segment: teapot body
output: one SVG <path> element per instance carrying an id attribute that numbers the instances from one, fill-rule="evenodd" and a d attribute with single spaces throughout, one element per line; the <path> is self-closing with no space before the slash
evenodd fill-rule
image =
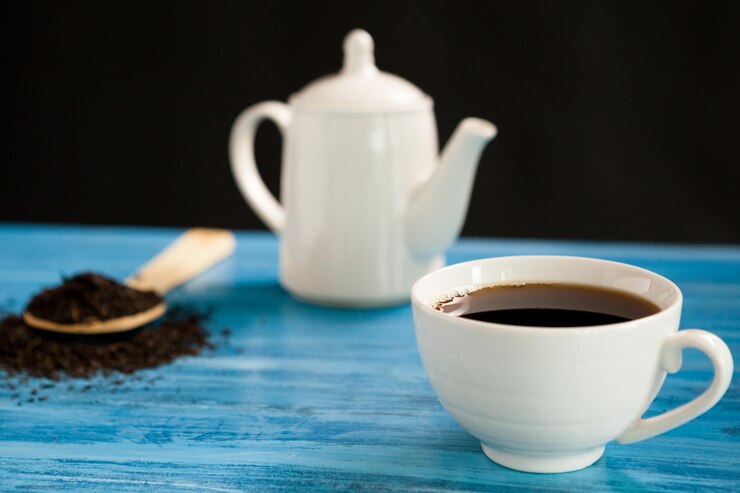
<path id="1" fill-rule="evenodd" d="M 404 226 L 404 217 L 413 189 L 434 172 L 438 151 L 436 125 L 431 109 L 391 113 L 320 112 L 295 108 L 284 136 L 281 202 L 285 210 L 285 223 L 280 235 L 280 277 L 282 285 L 297 297 L 324 304 L 356 306 L 387 305 L 406 301 L 414 280 L 445 263 L 442 255 L 418 260 L 407 247 Z"/>

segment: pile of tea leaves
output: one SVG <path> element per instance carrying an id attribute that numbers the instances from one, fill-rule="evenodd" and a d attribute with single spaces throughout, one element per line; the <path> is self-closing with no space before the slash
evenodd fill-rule
<path id="1" fill-rule="evenodd" d="M 84 335 L 66 334 L 36 329 L 26 324 L 20 315 L 9 314 L 0 319 L 0 371 L 4 370 L 7 377 L 34 377 L 57 380 L 67 377 L 89 379 L 97 375 L 130 374 L 142 369 L 152 368 L 169 363 L 180 357 L 197 355 L 215 347 L 204 324 L 207 314 L 181 306 L 171 308 L 163 318 L 135 330 L 108 334 Z M 162 301 L 156 293 L 137 291 L 106 277 L 93 273 L 84 273 L 64 280 L 60 286 L 44 290 L 32 298 L 27 310 L 40 317 L 61 323 L 74 323 L 92 320 L 104 320 L 128 315 L 144 310 Z M 228 328 L 221 334 L 228 337 Z"/>
<path id="2" fill-rule="evenodd" d="M 137 290 L 97 273 L 85 272 L 63 280 L 61 285 L 44 290 L 34 296 L 27 305 L 26 311 L 38 318 L 62 324 L 74 324 L 95 321 L 101 321 L 128 316 L 145 311 L 159 304 L 164 300 L 155 291 L 145 291 Z"/>
<path id="3" fill-rule="evenodd" d="M 74 377 L 89 378 L 99 373 L 106 375 L 116 372 L 127 374 L 140 369 L 156 367 L 170 362 L 182 356 L 199 354 L 205 349 L 213 349 L 213 345 L 209 340 L 208 333 L 203 326 L 204 316 L 199 314 L 184 315 L 176 312 L 169 315 L 162 321 L 129 332 L 100 335 L 81 335 L 61 334 L 35 329 L 27 325 L 19 315 L 7 315 L 0 322 L 0 367 L 11 376 L 21 372 L 33 377 L 42 377 L 54 380 L 64 377 Z"/>

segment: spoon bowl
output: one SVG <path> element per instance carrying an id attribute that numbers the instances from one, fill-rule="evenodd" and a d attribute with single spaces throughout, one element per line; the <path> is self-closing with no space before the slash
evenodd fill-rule
<path id="1" fill-rule="evenodd" d="M 26 310 L 23 314 L 23 319 L 26 324 L 34 328 L 63 333 L 72 334 L 102 334 L 129 331 L 147 324 L 161 317 L 167 311 L 167 306 L 164 302 L 158 304 L 147 310 L 136 313 L 132 315 L 104 320 L 98 320 L 87 322 L 70 324 L 64 323 L 59 323 L 49 320 L 37 317 Z"/>

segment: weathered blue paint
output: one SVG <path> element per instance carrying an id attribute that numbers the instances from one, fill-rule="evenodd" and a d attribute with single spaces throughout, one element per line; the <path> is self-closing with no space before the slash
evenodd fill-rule
<path id="1" fill-rule="evenodd" d="M 648 491 L 697 491 L 740 490 L 740 388 L 735 379 L 726 397 L 711 411 L 682 428 L 632 446 L 609 445 L 603 458 L 587 470 L 562 475 L 537 475 L 514 472 L 495 465 L 482 454 L 477 441 L 457 426 L 438 404 L 418 360 L 409 306 L 371 310 L 343 310 L 309 306 L 290 297 L 276 284 L 277 242 L 264 233 L 239 233 L 236 256 L 170 295 L 170 301 L 191 303 L 216 310 L 211 328 L 231 327 L 232 341 L 208 356 L 184 359 L 118 384 L 100 379 L 89 389 L 83 380 L 43 390 L 49 400 L 17 405 L 9 388 L 0 388 L 0 490 L 109 491 L 224 491 L 281 489 L 431 491 L 447 490 Z M 740 354 L 740 247 L 466 239 L 458 243 L 449 256 L 450 262 L 510 254 L 563 254 L 592 256 L 630 262 L 656 271 L 675 280 L 685 292 L 685 310 L 682 327 L 703 327 L 721 335 L 736 355 Z M 180 233 L 163 229 L 6 225 L 0 226 L 0 309 L 19 311 L 34 291 L 57 282 L 59 275 L 92 269 L 123 278 Z M 709 365 L 702 355 L 687 351 L 683 371 L 669 378 L 649 414 L 664 411 L 698 394 L 710 377 Z"/>

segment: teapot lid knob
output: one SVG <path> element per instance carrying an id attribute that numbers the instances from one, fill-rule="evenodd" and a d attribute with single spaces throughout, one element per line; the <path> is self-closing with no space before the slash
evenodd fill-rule
<path id="1" fill-rule="evenodd" d="M 361 29 L 356 29 L 347 34 L 344 40 L 344 61 L 343 72 L 347 73 L 364 74 L 374 73 L 378 71 L 374 61 L 374 43 L 372 38 L 369 33 Z"/>
<path id="2" fill-rule="evenodd" d="M 387 113 L 399 111 L 432 111 L 432 99 L 413 84 L 395 75 L 381 71 L 376 67 L 374 57 L 374 43 L 372 38 L 365 30 L 355 29 L 344 38 L 344 64 L 339 73 L 327 75 L 312 82 L 290 97 L 290 106 L 324 112 L 339 112 L 365 114 L 376 113 Z"/>

